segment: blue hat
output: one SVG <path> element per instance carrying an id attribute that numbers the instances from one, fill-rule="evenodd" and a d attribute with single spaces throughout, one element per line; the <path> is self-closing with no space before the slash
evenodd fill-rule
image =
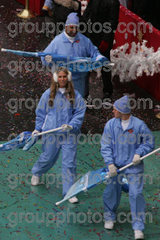
<path id="1" fill-rule="evenodd" d="M 120 112 L 124 114 L 129 114 L 131 111 L 129 99 L 127 95 L 124 96 L 114 102 L 113 106 Z"/>
<path id="2" fill-rule="evenodd" d="M 69 25 L 74 25 L 78 26 L 79 24 L 79 16 L 78 18 L 77 13 L 74 12 L 70 13 L 67 17 L 67 19 L 65 24 L 66 26 Z"/>

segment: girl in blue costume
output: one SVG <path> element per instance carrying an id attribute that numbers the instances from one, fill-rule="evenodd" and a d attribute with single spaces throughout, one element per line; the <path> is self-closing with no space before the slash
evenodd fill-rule
<path id="1" fill-rule="evenodd" d="M 62 126 L 67 129 L 70 125 L 71 130 L 70 132 L 64 131 L 58 134 L 48 134 L 43 136 L 42 139 L 43 143 L 42 148 L 43 151 L 39 158 L 32 168 L 33 175 L 31 180 L 31 184 L 35 186 L 40 183 L 40 176 L 48 171 L 55 163 L 58 158 L 60 150 L 62 150 L 62 175 L 63 191 L 63 195 L 65 195 L 74 182 L 76 174 L 76 161 L 77 143 L 76 138 L 80 130 L 84 118 L 86 107 L 83 99 L 79 93 L 74 88 L 71 79 L 71 73 L 65 68 L 61 67 L 55 73 L 54 71 L 51 87 L 44 92 L 40 100 L 36 110 L 36 120 L 35 129 L 33 132 L 33 134 L 43 131 L 45 131 Z M 71 203 L 78 202 L 78 198 L 74 197 L 69 200 Z"/>

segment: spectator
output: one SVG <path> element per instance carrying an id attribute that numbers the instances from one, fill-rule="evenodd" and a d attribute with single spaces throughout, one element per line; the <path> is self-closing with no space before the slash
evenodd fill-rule
<path id="1" fill-rule="evenodd" d="M 51 0 L 45 0 L 42 10 L 45 16 L 48 15 L 51 17 L 53 14 L 52 9 L 53 11 L 53 1 Z"/>
<path id="2" fill-rule="evenodd" d="M 42 7 L 43 12 L 48 12 L 48 15 L 52 18 L 55 25 L 56 27 L 57 25 L 58 23 L 58 29 L 57 27 L 55 29 L 59 31 L 55 31 L 55 33 L 56 35 L 63 31 L 63 27 L 64 25 L 68 15 L 72 12 L 77 12 L 79 17 L 81 14 L 81 2 L 77 0 L 45 0 L 45 2 L 43 8 Z"/>
<path id="3" fill-rule="evenodd" d="M 86 36 L 92 40 L 93 44 L 97 46 L 101 54 L 102 54 L 110 60 L 110 50 L 112 49 L 114 37 L 114 33 L 116 29 L 118 24 L 119 14 L 119 7 L 120 5 L 119 0 L 90 0 L 86 9 L 83 15 L 82 21 L 83 20 L 86 24 L 88 23 L 92 24 L 92 30 L 90 31 L 86 31 Z M 113 89 L 111 78 L 111 71 L 106 71 L 106 69 L 102 68 L 103 90 L 104 98 L 109 97 L 112 95 Z"/>

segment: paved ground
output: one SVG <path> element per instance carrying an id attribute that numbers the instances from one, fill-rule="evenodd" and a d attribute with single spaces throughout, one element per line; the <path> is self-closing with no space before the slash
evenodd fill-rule
<path id="1" fill-rule="evenodd" d="M 115 226 L 115 229 L 111 232 L 104 230 L 103 225 L 103 212 L 102 195 L 105 185 L 100 185 L 86 193 L 79 194 L 80 203 L 73 206 L 67 202 L 58 207 L 53 204 L 61 199 L 61 184 L 58 178 L 61 174 L 61 167 L 60 158 L 54 168 L 50 170 L 52 181 L 52 186 L 48 181 L 47 175 L 45 184 L 38 187 L 30 187 L 30 172 L 33 165 L 40 153 L 40 145 L 36 144 L 29 152 L 25 153 L 22 150 L 0 153 L 0 180 L 1 184 L 0 193 L 0 239 L 19 240 L 46 240 L 60 240 L 64 239 L 71 240 L 82 240 L 91 239 L 96 240 L 125 239 L 129 240 L 133 239 L 133 233 L 131 229 L 130 222 L 125 217 L 119 220 Z M 5 141 L 26 130 L 30 131 L 34 130 L 35 108 L 39 98 L 44 91 L 50 84 L 50 74 L 45 72 L 41 68 L 41 63 L 38 59 L 26 58 L 0 52 L 0 140 Z M 52 35 L 46 36 L 46 33 L 38 33 L 35 31 L 31 33 L 27 33 L 25 29 L 22 30 L 22 23 L 27 23 L 31 31 L 35 26 L 42 27 L 44 20 L 41 16 L 26 22 L 15 15 L 18 9 L 23 7 L 14 0 L 9 1 L 1 0 L 0 7 L 0 47 L 28 51 L 40 51 L 44 49 L 52 39 Z M 159 182 L 160 155 L 156 154 L 146 160 L 146 174 L 150 174 L 151 178 L 147 179 L 144 189 L 144 192 L 147 204 L 147 214 L 145 235 L 147 240 L 160 239 L 160 230 L 159 225 L 160 217 L 160 180 Z M 146 122 L 152 131 L 160 130 L 160 119 L 156 118 L 156 105 L 160 105 L 160 103 L 141 89 L 136 86 L 135 82 L 120 84 L 117 78 L 114 81 L 114 91 L 111 102 L 113 102 L 124 94 L 127 93 L 137 100 L 140 98 L 149 98 L 154 105 L 144 111 L 142 107 L 133 109 L 133 114 Z M 79 176 L 90 170 L 94 170 L 105 166 L 100 153 L 100 144 L 93 145 L 91 144 L 79 145 L 78 154 L 78 165 L 77 169 Z M 106 121 L 112 117 L 111 109 L 87 109 L 82 131 L 84 133 L 102 133 Z M 90 89 L 91 99 L 97 97 L 102 99 L 102 82 L 96 82 L 94 74 L 92 74 L 92 79 L 90 83 Z M 124 213 L 129 214 L 128 194 L 123 194 L 121 204 L 118 211 L 119 214 Z M 155 132 L 157 148 L 159 146 L 160 138 L 160 132 Z M 66 220 L 68 213 L 70 217 Z"/>
<path id="2" fill-rule="evenodd" d="M 36 187 L 30 186 L 31 170 L 33 165 L 40 153 L 40 144 L 37 143 L 29 152 L 23 152 L 22 150 L 6 152 L 0 154 L 0 180 L 1 184 L 0 193 L 0 239 L 7 240 L 47 240 L 85 240 L 89 239 L 96 240 L 130 240 L 134 239 L 131 224 L 128 195 L 127 193 L 123 193 L 120 205 L 117 214 L 117 222 L 113 231 L 104 230 L 103 225 L 103 207 L 102 196 L 105 184 L 98 185 L 87 192 L 83 192 L 78 195 L 80 202 L 75 205 L 65 202 L 57 207 L 54 203 L 62 199 L 61 190 L 62 192 L 61 177 L 61 161 L 60 157 L 54 167 L 46 175 L 44 179 L 45 184 Z M 159 172 L 160 164 L 160 155 L 158 152 L 145 160 L 145 176 L 144 193 L 146 201 L 146 227 L 145 232 L 146 240 L 160 240 L 160 230 L 159 226 L 160 218 L 160 176 Z M 104 163 L 99 150 L 101 145 L 97 144 L 87 144 L 79 145 L 77 160 L 77 175 L 81 177 L 84 173 L 104 167 Z M 159 147 L 160 132 L 154 132 L 156 139 L 156 148 Z"/>
<path id="3" fill-rule="evenodd" d="M 51 75 L 43 69 L 39 58 L 26 58 L 10 54 L 0 52 L 0 93 L 0 140 L 10 139 L 10 135 L 18 134 L 23 131 L 30 130 L 31 132 L 34 128 L 35 113 L 35 107 L 42 93 L 49 87 L 50 83 Z M 16 13 L 22 5 L 15 1 L 14 0 L 10 1 L 1 0 L 0 8 L 1 12 L 0 17 L 0 47 L 11 49 L 30 51 L 42 51 L 52 39 L 53 35 L 45 31 L 45 22 L 43 17 L 38 17 L 28 20 L 23 20 L 17 17 Z M 154 110 L 160 103 L 133 82 L 120 84 L 117 77 L 113 80 L 114 86 L 114 92 L 110 102 L 114 102 L 118 98 L 122 96 L 126 93 L 130 94 L 135 100 L 142 99 L 146 100 L 148 97 L 151 104 L 147 103 L 146 107 L 141 103 L 134 108 L 132 112 L 136 116 L 146 121 L 151 130 L 160 130 L 160 119 L 155 117 L 156 113 Z M 93 72 L 90 84 L 90 94 L 92 99 L 100 98 L 99 105 L 99 109 L 89 109 L 87 110 L 82 130 L 85 133 L 102 133 L 106 121 L 112 117 L 112 108 L 105 109 L 101 107 L 102 91 L 102 81 L 95 81 L 95 75 Z M 94 99 L 90 104 L 95 104 Z"/>

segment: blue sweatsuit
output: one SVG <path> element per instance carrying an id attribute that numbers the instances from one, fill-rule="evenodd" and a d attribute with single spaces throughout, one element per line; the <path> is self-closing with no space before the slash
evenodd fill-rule
<path id="1" fill-rule="evenodd" d="M 78 32 L 76 35 L 73 43 L 69 41 L 64 32 L 62 32 L 62 33 L 55 37 L 52 41 L 44 51 L 46 53 L 56 54 L 71 57 L 84 57 L 95 58 L 99 55 L 101 55 L 96 46 L 94 46 L 89 38 Z M 79 92 L 84 98 L 86 96 L 88 92 L 88 87 L 87 89 L 89 78 L 89 73 L 85 72 L 73 72 L 72 75 L 72 79 L 74 86 L 75 89 L 79 91 Z M 44 58 L 43 56 L 41 59 L 42 60 L 42 64 L 47 65 L 47 63 Z"/>
<path id="2" fill-rule="evenodd" d="M 154 149 L 154 139 L 152 134 L 146 125 L 143 121 L 131 115 L 129 124 L 126 130 L 123 131 L 120 118 L 114 118 L 110 120 L 106 123 L 102 137 L 101 144 L 101 153 L 108 168 L 108 164 L 114 164 L 118 169 L 132 162 L 135 153 L 142 157 L 150 152 Z M 129 199 L 132 217 L 132 226 L 134 230 L 144 230 L 145 204 L 144 198 L 142 193 L 143 189 L 143 178 L 144 166 L 142 161 L 141 163 L 135 166 L 130 167 L 123 171 L 127 178 L 129 186 Z M 115 221 L 116 219 L 116 211 L 120 201 L 122 184 L 121 180 L 123 176 L 116 176 L 111 179 L 109 184 L 107 185 L 103 195 L 104 207 L 104 217 L 106 221 L 110 220 Z"/>
<path id="3" fill-rule="evenodd" d="M 57 134 L 51 134 L 43 135 L 42 140 L 42 151 L 43 151 L 38 160 L 34 165 L 31 172 L 35 175 L 40 176 L 48 171 L 55 163 L 58 157 L 61 148 L 62 151 L 62 173 L 63 193 L 64 196 L 74 182 L 76 174 L 76 160 L 77 144 L 76 137 L 80 131 L 81 125 L 82 125 L 86 108 L 84 101 L 80 94 L 75 89 L 75 102 L 72 106 L 66 97 L 64 93 L 63 95 L 58 89 L 54 100 L 54 104 L 51 108 L 48 104 L 48 102 L 50 95 L 50 88 L 43 93 L 36 110 L 36 124 L 35 129 L 39 131 L 46 131 L 55 128 L 59 127 L 64 124 L 70 124 L 73 128 L 69 133 L 65 132 L 61 132 Z"/>

